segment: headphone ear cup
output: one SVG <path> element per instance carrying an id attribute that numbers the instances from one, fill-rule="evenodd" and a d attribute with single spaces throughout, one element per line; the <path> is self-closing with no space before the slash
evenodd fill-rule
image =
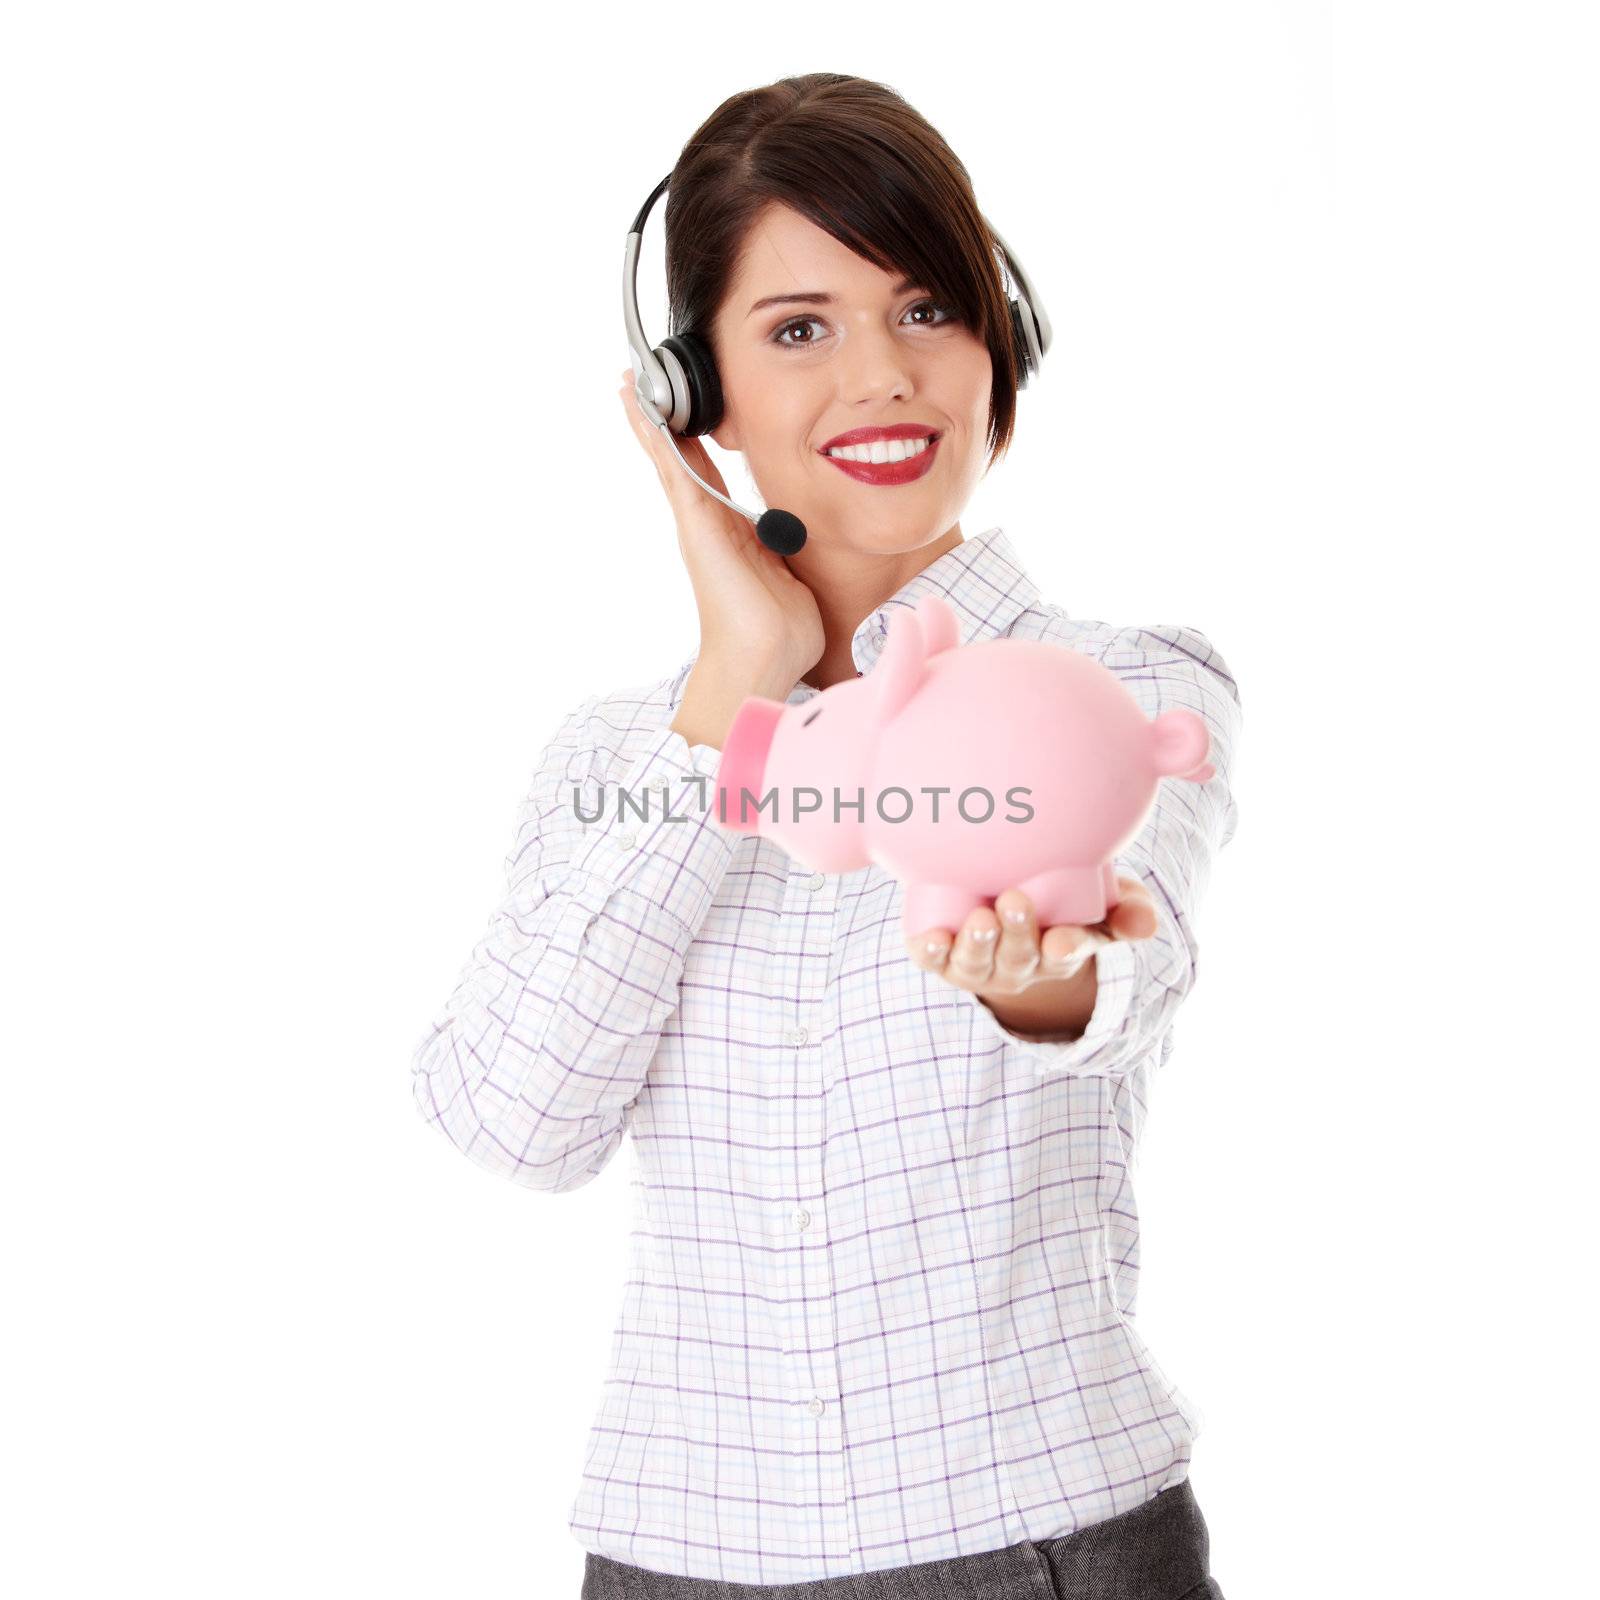
<path id="1" fill-rule="evenodd" d="M 686 437 L 707 434 L 721 422 L 723 411 L 723 397 L 714 360 L 708 348 L 698 336 L 691 334 L 669 336 L 662 341 L 662 347 L 669 350 L 677 357 L 688 383 L 688 420 L 682 432 Z"/>
<path id="2" fill-rule="evenodd" d="M 1035 370 L 1023 320 L 1026 314 L 1018 298 L 1013 297 L 1009 300 L 1015 356 L 1015 369 L 1016 387 L 1019 391 L 1027 387 L 1030 378 Z"/>

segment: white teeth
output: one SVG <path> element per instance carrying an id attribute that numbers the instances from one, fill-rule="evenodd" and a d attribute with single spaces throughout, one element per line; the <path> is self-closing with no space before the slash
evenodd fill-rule
<path id="1" fill-rule="evenodd" d="M 917 440 L 878 440 L 869 445 L 830 448 L 828 454 L 832 457 L 870 463 L 896 462 L 922 453 L 929 447 L 930 439 L 925 437 Z"/>

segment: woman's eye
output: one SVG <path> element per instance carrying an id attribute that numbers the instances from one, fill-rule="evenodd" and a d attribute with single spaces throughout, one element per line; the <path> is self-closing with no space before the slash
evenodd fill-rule
<path id="1" fill-rule="evenodd" d="M 789 320 L 773 332 L 772 342 L 786 348 L 804 348 L 818 341 L 814 338 L 792 339 L 785 336 L 791 333 L 820 323 L 821 319 L 814 317 L 802 317 Z M 912 325 L 927 327 L 936 327 L 957 319 L 954 312 L 941 304 L 930 299 L 924 299 L 910 308 L 907 315 L 925 309 L 942 314 L 939 321 L 920 321 Z"/>
<path id="2" fill-rule="evenodd" d="M 773 334 L 774 343 L 796 347 L 797 342 L 786 339 L 784 335 L 792 330 L 805 327 L 820 320 L 813 317 L 808 317 L 793 320 L 783 325 Z M 808 339 L 797 343 L 802 344 L 810 344 L 812 340 Z"/>

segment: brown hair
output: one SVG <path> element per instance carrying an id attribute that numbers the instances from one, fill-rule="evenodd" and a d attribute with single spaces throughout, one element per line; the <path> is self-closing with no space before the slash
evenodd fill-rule
<path id="1" fill-rule="evenodd" d="M 990 466 L 1008 449 L 1015 423 L 1017 355 L 996 245 L 977 205 L 969 173 L 938 131 L 889 86 L 843 74 L 809 73 L 738 93 L 722 103 L 686 143 L 670 176 L 664 222 L 670 328 L 674 334 L 694 333 L 716 354 L 711 331 L 747 232 L 768 203 L 782 202 L 883 271 L 898 271 L 932 293 L 989 347 L 993 373 L 987 442 Z"/>

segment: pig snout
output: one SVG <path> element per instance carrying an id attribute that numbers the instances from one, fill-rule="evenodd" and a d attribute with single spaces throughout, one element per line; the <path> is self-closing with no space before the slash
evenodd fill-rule
<path id="1" fill-rule="evenodd" d="M 758 807 L 767 758 L 777 727 L 786 708 L 782 703 L 754 695 L 743 701 L 730 724 L 716 774 L 716 818 L 734 832 L 758 834 L 760 819 Z M 747 789 L 751 799 L 743 799 Z"/>

